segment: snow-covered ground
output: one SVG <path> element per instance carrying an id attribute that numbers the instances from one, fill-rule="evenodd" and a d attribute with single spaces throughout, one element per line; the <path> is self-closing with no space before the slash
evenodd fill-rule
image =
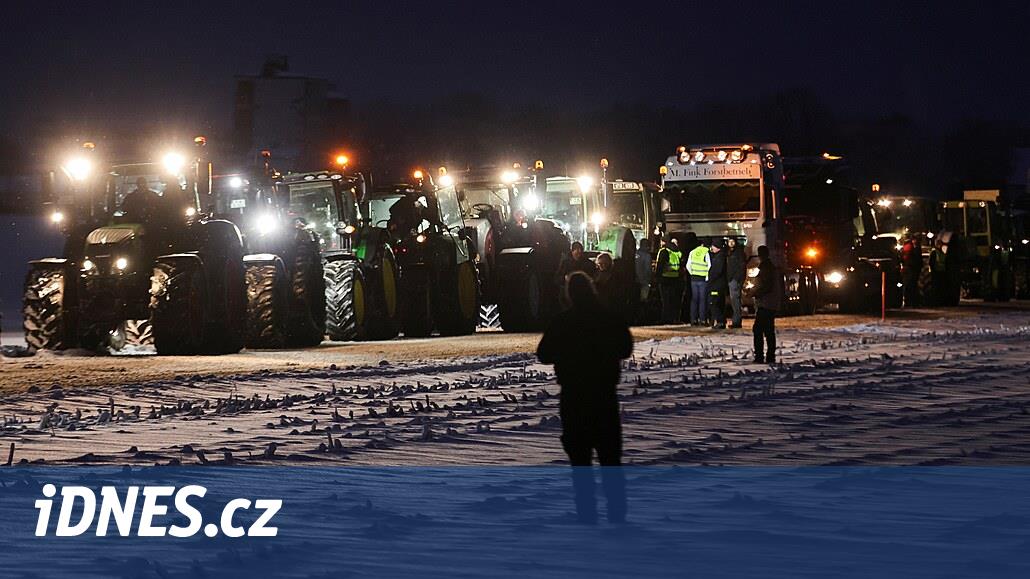
<path id="1" fill-rule="evenodd" d="M 620 391 L 625 425 L 625 459 L 632 464 L 733 464 L 792 465 L 815 464 L 1030 464 L 1030 311 L 1006 310 L 959 316 L 856 325 L 852 319 L 839 326 L 782 330 L 780 367 L 751 365 L 750 333 L 707 333 L 638 342 L 634 357 L 627 362 Z M 557 387 L 551 370 L 524 351 L 421 362 L 386 362 L 356 367 L 269 371 L 231 376 L 187 375 L 157 381 L 71 387 L 61 382 L 5 395 L 0 406 L 0 463 L 15 443 L 15 460 L 86 463 L 200 463 L 386 465 L 491 465 L 559 463 L 565 459 L 558 442 Z"/>

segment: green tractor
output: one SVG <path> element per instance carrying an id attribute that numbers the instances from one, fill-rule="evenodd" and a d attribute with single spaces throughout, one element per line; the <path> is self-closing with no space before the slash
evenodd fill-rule
<path id="1" fill-rule="evenodd" d="M 453 184 L 436 186 L 419 171 L 415 173 L 415 184 L 402 184 L 377 188 L 363 200 L 363 213 L 372 225 L 391 240 L 395 247 L 400 276 L 398 288 L 402 331 L 406 337 L 428 337 L 435 331 L 444 336 L 473 334 L 477 325 L 479 308 L 479 287 L 477 270 L 466 234 L 457 193 Z"/>
<path id="2" fill-rule="evenodd" d="M 264 168 L 250 172 L 215 175 L 213 182 L 218 215 L 237 224 L 243 232 L 246 252 L 244 258 L 247 287 L 247 348 L 261 348 L 304 347 L 318 345 L 326 334 L 326 296 L 321 248 L 326 218 L 297 212 L 275 182 L 275 173 L 269 166 L 269 156 L 265 153 Z"/>
<path id="3" fill-rule="evenodd" d="M 317 236 L 324 274 L 325 332 L 332 341 L 364 340 L 388 340 L 397 336 L 400 328 L 400 311 L 398 295 L 399 269 L 392 242 L 383 225 L 376 227 L 375 219 L 386 219 L 360 210 L 359 203 L 364 201 L 366 187 L 364 175 L 333 171 L 318 171 L 305 173 L 291 173 L 277 178 L 277 187 L 280 197 L 288 207 L 289 216 L 305 230 Z"/>
<path id="4" fill-rule="evenodd" d="M 158 354 L 220 354 L 236 352 L 243 348 L 246 323 L 246 294 L 242 240 L 239 230 L 229 221 L 211 218 L 202 212 L 210 202 L 210 164 L 203 160 L 203 138 L 199 138 L 196 156 L 171 151 L 159 162 L 125 163 L 103 162 L 91 143 L 49 177 L 51 219 L 65 226 L 66 240 L 64 256 L 32 261 L 24 288 L 24 327 L 27 344 L 34 350 L 80 348 L 99 350 L 109 346 L 129 320 L 148 320 Z"/>
<path id="5" fill-rule="evenodd" d="M 941 203 L 940 212 L 943 231 L 937 236 L 935 250 L 942 255 L 942 259 L 934 259 L 932 263 L 946 263 L 948 253 L 954 254 L 952 260 L 955 277 L 937 274 L 937 279 L 952 279 L 949 290 L 937 292 L 949 296 L 951 305 L 957 303 L 959 294 L 963 297 L 1005 302 L 1010 300 L 1015 294 L 1016 284 L 1014 273 L 1014 234 L 1011 214 L 999 201 L 999 191 L 994 190 L 965 191 L 961 201 L 946 201 Z"/>

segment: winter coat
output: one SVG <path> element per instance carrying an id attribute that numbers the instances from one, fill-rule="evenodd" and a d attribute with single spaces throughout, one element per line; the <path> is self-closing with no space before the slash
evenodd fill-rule
<path id="1" fill-rule="evenodd" d="M 780 310 L 784 292 L 782 275 L 777 267 L 769 260 L 763 260 L 759 265 L 759 271 L 755 281 L 755 287 L 753 293 L 756 307 L 769 310 L 776 311 Z"/>
<path id="2" fill-rule="evenodd" d="M 728 281 L 735 281 L 741 284 L 744 282 L 746 270 L 746 259 L 743 248 L 738 246 L 731 249 L 726 249 L 722 252 L 726 255 L 726 275 Z"/>

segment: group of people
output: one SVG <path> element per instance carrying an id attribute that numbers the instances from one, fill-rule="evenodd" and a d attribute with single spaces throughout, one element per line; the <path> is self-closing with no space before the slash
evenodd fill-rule
<path id="1" fill-rule="evenodd" d="M 600 303 L 606 307 L 616 310 L 621 310 L 624 305 L 629 303 L 630 292 L 633 291 L 634 282 L 626 272 L 617 270 L 612 255 L 606 252 L 602 252 L 593 260 L 585 254 L 584 246 L 581 242 L 577 241 L 571 244 L 570 254 L 563 261 L 558 272 L 558 285 L 564 284 L 566 279 L 573 273 L 582 273 L 592 281 Z"/>
<path id="2" fill-rule="evenodd" d="M 725 240 L 716 238 L 709 243 L 701 241 L 692 232 L 685 235 L 686 255 L 675 237 L 666 237 L 658 253 L 655 265 L 655 274 L 662 305 L 661 322 L 668 324 L 684 321 L 693 326 L 709 326 L 719 330 L 727 328 L 726 310 L 728 300 L 731 313 L 729 328 L 742 328 L 742 294 L 744 287 L 747 260 L 743 249 L 733 237 Z"/>

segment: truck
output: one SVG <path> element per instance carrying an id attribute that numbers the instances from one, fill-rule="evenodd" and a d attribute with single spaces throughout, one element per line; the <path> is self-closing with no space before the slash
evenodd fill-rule
<path id="1" fill-rule="evenodd" d="M 766 245 L 769 249 L 771 258 L 784 275 L 784 310 L 795 314 L 812 311 L 816 304 L 818 283 L 815 270 L 798 261 L 796 252 L 790 250 L 785 229 L 786 214 L 782 156 L 776 143 L 738 143 L 679 146 L 660 168 L 662 193 L 663 233 L 678 238 L 684 251 L 692 249 L 682 241 L 690 232 L 706 242 L 716 238 L 735 238 L 751 259 L 756 259 L 758 246 Z M 748 276 L 757 275 L 757 267 L 748 266 Z M 751 306 L 752 302 L 745 292 L 744 306 Z M 750 281 L 745 281 L 745 288 L 749 289 Z"/>
<path id="2" fill-rule="evenodd" d="M 211 217 L 210 167 L 203 150 L 206 140 L 198 136 L 194 152 L 175 148 L 157 159 L 115 162 L 88 143 L 48 175 L 46 202 L 52 220 L 66 227 L 64 255 L 33 261 L 26 278 L 23 304 L 25 338 L 31 349 L 105 349 L 128 320 L 149 320 L 157 354 L 220 354 L 236 352 L 243 348 L 246 325 L 246 293 L 241 232 L 232 222 Z"/>
<path id="3" fill-rule="evenodd" d="M 814 298 L 801 301 L 801 313 L 811 314 L 820 306 L 834 304 L 842 311 L 849 312 L 880 309 L 883 297 L 888 307 L 901 307 L 901 266 L 896 238 L 879 230 L 873 207 L 848 181 L 848 167 L 843 157 L 827 154 L 815 157 L 784 157 L 784 213 L 783 230 L 789 261 L 797 264 L 798 269 L 812 273 L 815 284 L 810 290 Z"/>

